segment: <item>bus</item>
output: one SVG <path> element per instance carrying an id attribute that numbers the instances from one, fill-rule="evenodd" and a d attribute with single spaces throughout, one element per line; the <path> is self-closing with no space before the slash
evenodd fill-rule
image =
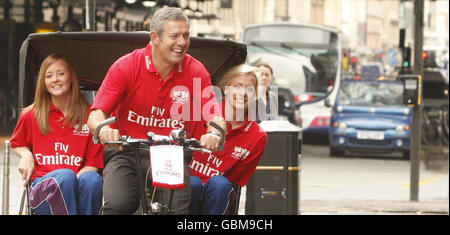
<path id="1" fill-rule="evenodd" d="M 342 34 L 335 29 L 309 24 L 287 23 L 268 23 L 244 26 L 242 40 L 247 46 L 247 63 L 253 65 L 263 62 L 270 64 L 274 71 L 274 78 L 273 85 L 290 89 L 295 97 L 298 116 L 295 121 L 297 125 L 301 126 L 304 134 L 312 133 L 327 134 L 329 129 L 331 113 L 331 109 L 323 104 L 325 99 L 330 96 L 330 101 L 334 101 L 341 80 Z"/>

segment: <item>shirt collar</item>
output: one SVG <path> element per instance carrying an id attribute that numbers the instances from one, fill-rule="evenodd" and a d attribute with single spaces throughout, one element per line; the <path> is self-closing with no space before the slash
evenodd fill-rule
<path id="1" fill-rule="evenodd" d="M 247 119 L 245 120 L 243 125 L 235 129 L 232 129 L 231 123 L 227 122 L 226 121 L 227 129 L 227 133 L 229 133 L 239 130 L 242 132 L 248 133 L 251 126 L 252 126 L 253 122 L 254 121 L 250 121 Z"/>

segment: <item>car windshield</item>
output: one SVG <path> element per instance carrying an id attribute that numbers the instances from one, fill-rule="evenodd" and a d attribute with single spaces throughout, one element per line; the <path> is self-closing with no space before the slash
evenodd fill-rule
<path id="1" fill-rule="evenodd" d="M 251 64 L 256 64 L 260 61 L 268 62 L 274 68 L 274 84 L 283 87 L 289 88 L 295 95 L 306 94 L 310 94 L 316 97 L 324 96 L 329 91 L 329 87 L 334 82 L 339 64 L 338 61 L 338 43 L 337 34 L 320 29 L 305 27 L 278 26 L 255 28 L 248 29 L 245 34 L 245 41 L 248 46 L 248 62 Z"/>
<path id="2" fill-rule="evenodd" d="M 341 87 L 338 98 L 340 105 L 353 106 L 389 106 L 396 107 L 403 106 L 403 86 L 401 83 L 381 82 L 377 83 L 355 82 L 344 82 Z"/>

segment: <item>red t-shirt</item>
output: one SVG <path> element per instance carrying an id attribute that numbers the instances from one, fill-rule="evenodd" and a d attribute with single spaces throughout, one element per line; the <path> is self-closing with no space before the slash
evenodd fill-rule
<path id="1" fill-rule="evenodd" d="M 218 152 L 214 152 L 212 155 L 194 152 L 193 157 L 189 166 L 191 176 L 198 176 L 202 181 L 204 183 L 213 176 L 218 175 L 223 175 L 231 182 L 237 183 L 241 186 L 245 185 L 255 170 L 257 165 L 263 154 L 267 139 L 267 135 L 261 127 L 254 121 L 246 121 L 240 128 L 232 129 L 228 124 L 224 151 Z M 201 125 L 201 128 L 207 129 L 204 125 Z"/>
<path id="2" fill-rule="evenodd" d="M 97 94 L 91 109 L 99 109 L 106 113 L 118 117 L 118 122 L 110 125 L 114 128 L 118 129 L 121 135 L 131 136 L 135 138 L 145 138 L 147 132 L 151 131 L 161 135 L 168 135 L 172 129 L 185 129 L 191 137 L 195 131 L 191 129 L 191 121 L 208 121 L 217 115 L 222 116 L 214 95 L 209 74 L 205 67 L 190 55 L 186 54 L 183 60 L 175 67 L 166 80 L 162 79 L 159 73 L 154 67 L 151 53 L 152 47 L 150 43 L 144 48 L 138 49 L 119 58 L 110 68 Z M 207 116 L 211 111 L 211 106 L 215 112 Z"/>
<path id="3" fill-rule="evenodd" d="M 20 147 L 28 147 L 33 153 L 35 164 L 35 168 L 31 178 L 32 181 L 37 177 L 41 177 L 54 170 L 65 168 L 73 170 L 76 174 L 83 166 L 90 166 L 98 168 L 103 168 L 103 153 L 104 147 L 100 144 L 93 144 L 92 136 L 86 123 L 83 124 L 82 128 L 79 132 L 74 128 L 64 125 L 63 118 L 63 113 L 52 104 L 50 105 L 48 121 L 51 129 L 50 134 L 44 135 L 40 132 L 38 124 L 34 114 L 34 109 L 20 115 L 10 143 L 13 148 Z"/>

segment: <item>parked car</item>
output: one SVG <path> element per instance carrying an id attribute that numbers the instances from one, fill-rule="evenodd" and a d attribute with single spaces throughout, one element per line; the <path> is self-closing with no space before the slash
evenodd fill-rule
<path id="1" fill-rule="evenodd" d="M 344 155 L 346 151 L 353 151 L 375 153 L 379 153 L 402 152 L 404 158 L 408 158 L 410 145 L 412 116 L 412 109 L 404 105 L 402 100 L 403 94 L 403 83 L 400 81 L 378 81 L 356 80 L 344 80 L 338 92 L 334 106 L 332 108 L 331 125 L 329 131 L 330 155 L 335 156 Z"/>

